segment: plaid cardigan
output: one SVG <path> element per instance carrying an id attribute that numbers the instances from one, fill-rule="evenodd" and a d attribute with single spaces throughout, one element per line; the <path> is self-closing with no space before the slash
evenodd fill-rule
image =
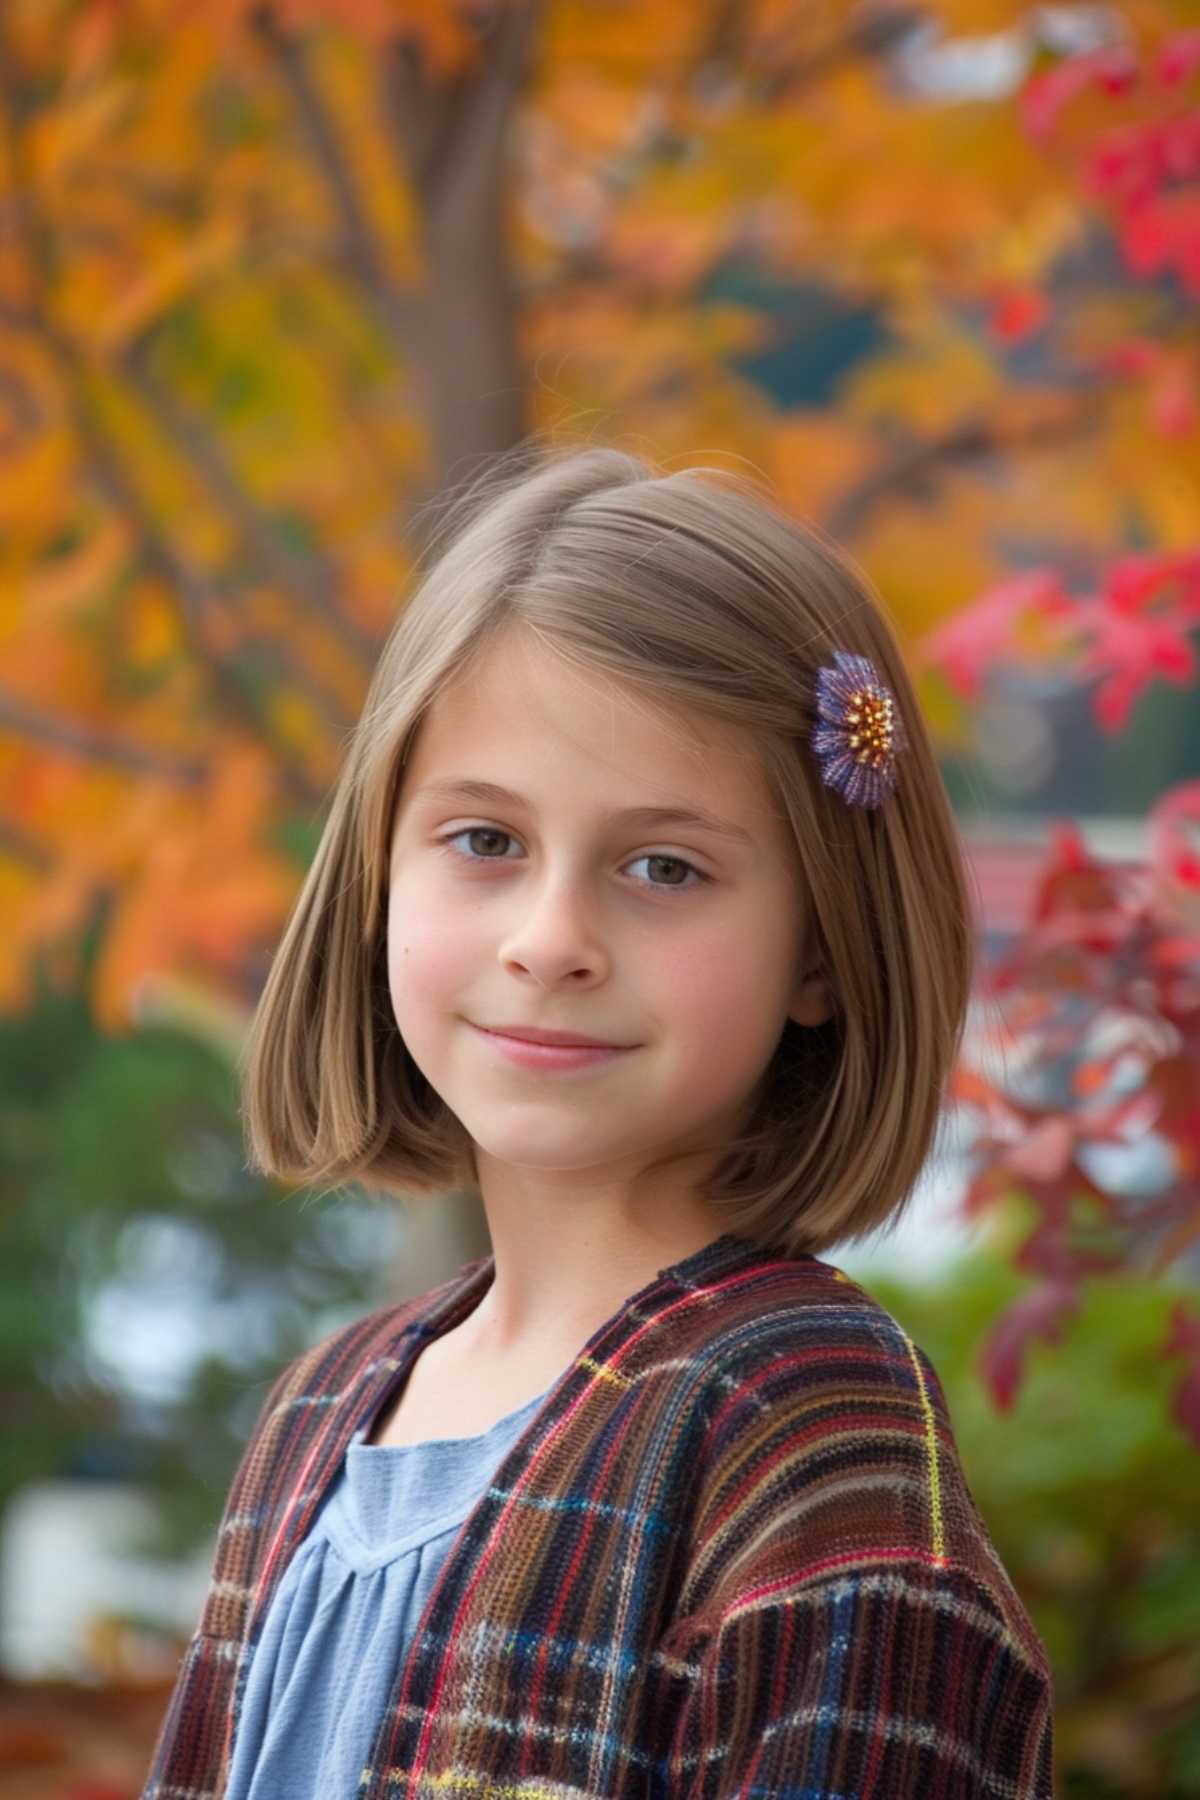
<path id="1" fill-rule="evenodd" d="M 782 1257 L 728 1232 L 631 1295 L 566 1368 L 461 1527 L 410 1644 L 398 1646 L 394 1686 L 358 1784 L 358 1800 L 734 1800 L 1052 1800 L 1052 1679 L 1044 1647 L 998 1556 L 964 1478 L 941 1385 L 930 1361 L 880 1303 L 834 1266 L 812 1256 Z M 480 1300 L 495 1271 L 489 1256 L 417 1299 L 371 1313 L 302 1354 L 274 1380 L 225 1503 L 208 1595 L 170 1698 L 141 1800 L 216 1800 L 223 1792 L 247 1668 L 267 1607 L 355 1432 L 398 1390 L 423 1344 L 460 1322 Z"/>

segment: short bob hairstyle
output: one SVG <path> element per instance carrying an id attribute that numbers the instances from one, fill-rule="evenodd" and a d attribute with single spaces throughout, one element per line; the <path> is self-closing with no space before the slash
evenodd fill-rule
<path id="1" fill-rule="evenodd" d="M 473 1140 L 410 1057 L 396 1027 L 387 978 L 386 931 L 390 839 L 405 761 L 420 722 L 441 691 L 506 624 L 527 621 L 575 666 L 615 676 L 657 701 L 744 728 L 792 831 L 809 897 L 812 952 L 830 987 L 834 1011 L 820 1026 L 787 1023 L 740 1136 L 725 1145 L 696 1189 L 731 1230 L 787 1255 L 810 1254 L 897 1221 L 930 1151 L 967 1016 L 975 941 L 971 894 L 955 821 L 896 637 L 871 582 L 817 529 L 783 513 L 747 475 L 704 466 L 663 473 L 641 457 L 607 445 L 549 450 L 531 438 L 453 496 L 379 660 L 337 781 L 325 830 L 270 969 L 243 1054 L 243 1112 L 253 1165 L 267 1175 L 312 1186 L 354 1181 L 407 1196 L 478 1189 Z M 825 784 L 811 746 L 817 673 L 837 648 L 871 657 L 895 696 L 908 744 L 897 756 L 897 788 L 877 810 L 851 806 Z"/>

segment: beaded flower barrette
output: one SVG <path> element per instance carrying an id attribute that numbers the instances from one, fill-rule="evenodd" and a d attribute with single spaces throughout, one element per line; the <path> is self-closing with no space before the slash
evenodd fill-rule
<path id="1" fill-rule="evenodd" d="M 896 786 L 895 755 L 909 746 L 894 695 L 884 682 L 869 657 L 836 650 L 834 663 L 820 667 L 817 684 L 818 721 L 811 734 L 811 744 L 822 766 L 822 782 L 837 791 L 848 805 L 877 808 Z"/>

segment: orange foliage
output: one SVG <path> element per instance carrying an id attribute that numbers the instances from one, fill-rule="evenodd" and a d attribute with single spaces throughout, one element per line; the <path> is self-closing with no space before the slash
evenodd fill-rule
<path id="1" fill-rule="evenodd" d="M 15 1 L 0 28 L 5 202 L 13 226 L 0 241 L 0 888 L 9 924 L 0 951 L 0 1007 L 26 1005 L 34 953 L 71 980 L 78 932 L 102 897 L 114 904 L 93 1000 L 106 1029 L 130 1029 L 156 982 L 199 979 L 245 1010 L 254 1002 L 258 949 L 278 934 L 301 870 L 275 846 L 274 827 L 318 816 L 379 645 L 411 574 L 408 514 L 427 474 L 428 426 L 405 309 L 420 309 L 428 274 L 423 198 L 400 151 L 386 101 L 396 45 L 407 43 L 434 99 L 468 81 L 488 55 L 467 0 L 276 0 L 272 36 L 251 0 Z M 524 86 L 509 99 L 507 243 L 526 381 L 525 427 L 614 436 L 676 461 L 717 454 L 762 471 L 790 505 L 845 540 L 915 640 L 1002 581 L 1016 540 L 1102 561 L 1121 553 L 1115 521 L 1136 516 L 1164 555 L 1193 546 L 1200 510 L 1197 350 L 1179 312 L 1146 298 L 1146 274 L 1188 269 L 1193 200 L 1159 184 L 1133 205 L 1129 170 L 1187 155 L 1197 76 L 1183 2 L 1117 10 L 1120 39 L 1083 80 L 1037 34 L 1035 18 L 986 0 L 943 0 L 929 11 L 950 40 L 1002 33 L 1025 67 L 1005 93 L 953 98 L 906 87 L 904 45 L 847 8 L 799 8 L 773 0 L 706 9 L 684 0 L 545 0 Z M 874 317 L 879 340 L 819 398 L 781 405 L 754 360 L 811 329 L 813 297 Z M 1130 260 L 1130 283 L 1055 271 L 1105 228 Z M 930 716 L 953 733 L 953 690 L 929 674 Z"/>

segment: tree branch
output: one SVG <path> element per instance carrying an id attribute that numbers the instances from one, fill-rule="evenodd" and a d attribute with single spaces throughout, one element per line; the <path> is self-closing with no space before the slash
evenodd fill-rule
<path id="1" fill-rule="evenodd" d="M 420 302 L 397 288 L 390 276 L 336 133 L 310 72 L 306 56 L 298 40 L 281 28 L 269 4 L 258 5 L 250 17 L 251 27 L 277 67 L 303 133 L 331 196 L 343 243 L 339 255 L 358 282 L 401 353 L 408 355 L 410 334 L 421 309 Z"/>
<path id="2" fill-rule="evenodd" d="M 838 500 L 821 522 L 824 529 L 837 538 L 853 538 L 862 528 L 871 510 L 886 499 L 923 489 L 945 469 L 961 462 L 1013 449 L 1013 433 L 1001 431 L 984 418 L 963 422 L 939 437 L 911 445 L 873 471 Z M 1096 400 L 1084 394 L 1076 411 L 1069 419 L 1035 422 L 1021 438 L 1020 448 L 1040 448 L 1077 442 L 1091 430 L 1098 411 Z"/>
<path id="3" fill-rule="evenodd" d="M 860 57 L 884 57 L 929 15 L 920 5 L 907 8 L 889 5 L 876 10 L 862 9 L 837 33 L 818 49 L 790 63 L 781 55 L 771 59 L 769 72 L 754 85 L 753 96 L 757 103 L 769 106 L 812 86 L 844 62 Z"/>
<path id="4" fill-rule="evenodd" d="M 219 439 L 206 426 L 151 369 L 150 334 L 146 332 L 125 351 L 120 363 L 124 374 L 180 458 L 193 469 L 232 524 L 244 546 L 279 588 L 298 597 L 310 614 L 331 631 L 343 647 L 363 661 L 372 664 L 380 646 L 373 636 L 344 615 L 334 601 L 341 581 L 337 569 L 322 551 L 299 555 L 284 542 L 272 520 L 239 480 Z M 333 695 L 328 702 L 337 710 Z"/>
<path id="5" fill-rule="evenodd" d="M 112 732 L 75 721 L 52 717 L 15 696 L 0 692 L 0 730 L 7 730 L 86 760 L 111 765 L 136 774 L 165 778 L 181 786 L 200 787 L 210 778 L 212 768 L 204 761 L 176 757 L 148 749 Z"/>

